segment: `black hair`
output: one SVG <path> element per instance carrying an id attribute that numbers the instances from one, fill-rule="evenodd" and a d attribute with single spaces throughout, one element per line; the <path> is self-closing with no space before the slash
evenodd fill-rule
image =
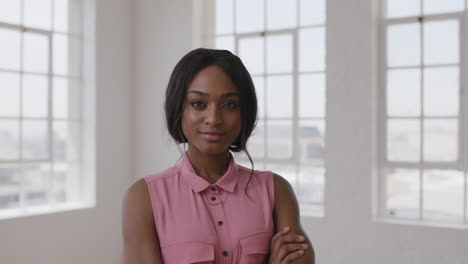
<path id="1" fill-rule="evenodd" d="M 254 85 L 251 76 L 239 57 L 226 50 L 220 50 L 199 48 L 189 52 L 177 63 L 172 73 L 166 90 L 165 101 L 165 112 L 168 131 L 177 144 L 188 142 L 183 133 L 181 120 L 184 109 L 187 90 L 190 84 L 199 71 L 207 67 L 214 65 L 220 68 L 228 75 L 240 94 L 241 130 L 237 139 L 229 146 L 229 150 L 235 152 L 245 151 L 249 159 L 253 169 L 253 161 L 246 147 L 249 138 L 256 125 L 257 119 L 257 100 Z"/>

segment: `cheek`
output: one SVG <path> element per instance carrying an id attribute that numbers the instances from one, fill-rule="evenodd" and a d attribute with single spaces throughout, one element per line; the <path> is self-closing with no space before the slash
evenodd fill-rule
<path id="1" fill-rule="evenodd" d="M 230 120 L 230 126 L 232 130 L 237 132 L 240 133 L 241 125 L 241 115 L 240 113 L 236 113 L 236 114 L 232 116 L 229 120 Z"/>
<path id="2" fill-rule="evenodd" d="M 194 111 L 186 110 L 185 110 L 182 115 L 182 121 L 181 119 L 182 128 L 184 132 L 188 130 L 192 130 L 197 128 L 193 126 L 199 122 L 200 117 Z"/>

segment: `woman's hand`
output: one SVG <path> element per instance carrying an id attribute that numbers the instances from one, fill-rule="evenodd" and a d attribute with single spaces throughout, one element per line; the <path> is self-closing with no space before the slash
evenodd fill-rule
<path id="1" fill-rule="evenodd" d="M 305 241 L 304 237 L 296 235 L 291 234 L 287 234 L 289 231 L 289 227 L 285 227 L 283 230 L 277 233 L 272 237 L 270 245 L 270 253 L 269 257 L 268 264 L 287 264 L 291 263 L 303 255 L 305 250 L 309 247 L 307 243 L 301 243 Z"/>

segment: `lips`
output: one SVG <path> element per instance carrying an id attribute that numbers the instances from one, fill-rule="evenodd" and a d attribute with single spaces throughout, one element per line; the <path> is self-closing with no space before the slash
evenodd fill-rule
<path id="1" fill-rule="evenodd" d="M 218 131 L 204 131 L 206 132 L 201 132 L 202 136 L 209 141 L 216 141 L 220 140 L 223 135 L 223 133 Z"/>

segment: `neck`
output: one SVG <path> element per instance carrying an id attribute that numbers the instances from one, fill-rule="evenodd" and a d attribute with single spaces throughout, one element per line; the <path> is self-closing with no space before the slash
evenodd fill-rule
<path id="1" fill-rule="evenodd" d="M 193 147 L 188 146 L 188 157 L 191 163 L 193 168 L 198 175 L 206 180 L 212 184 L 216 182 L 225 174 L 228 168 L 230 159 L 230 154 L 228 150 L 221 154 L 211 155 L 201 153 Z"/>

